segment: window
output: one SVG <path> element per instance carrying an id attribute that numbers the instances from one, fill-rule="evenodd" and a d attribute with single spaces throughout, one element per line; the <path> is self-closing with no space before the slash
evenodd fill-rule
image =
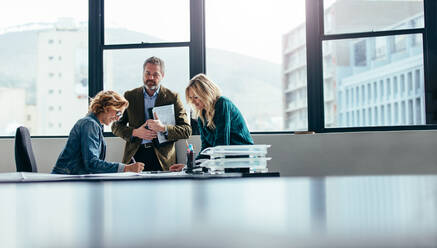
<path id="1" fill-rule="evenodd" d="M 413 81 L 412 72 L 410 72 L 412 71 L 408 72 L 408 93 L 410 96 L 413 92 Z"/>
<path id="2" fill-rule="evenodd" d="M 412 100 L 408 100 L 408 123 L 409 125 L 413 125 L 414 123 L 414 115 L 413 102 Z"/>
<path id="3" fill-rule="evenodd" d="M 354 50 L 355 66 L 365 66 L 367 65 L 367 61 L 366 50 L 367 52 L 366 45 L 366 40 L 364 40 L 357 42 L 354 46 Z"/>
<path id="4" fill-rule="evenodd" d="M 420 93 L 420 89 L 422 84 L 421 79 L 421 74 L 420 70 L 416 69 L 415 72 L 415 92 L 416 94 Z"/>
<path id="5" fill-rule="evenodd" d="M 11 2 L 3 6 L 0 10 L 0 16 L 4 17 L 0 25 L 0 62 L 0 85 L 1 103 L 14 102 L 14 109 L 7 108 L 4 117 L 0 117 L 0 136 L 13 136 L 17 127 L 22 125 L 29 128 L 32 136 L 49 135 L 67 135 L 75 122 L 87 113 L 88 99 L 78 99 L 73 89 L 78 82 L 76 77 L 77 71 L 74 65 L 78 62 L 73 54 L 80 49 L 84 51 L 85 63 L 80 62 L 87 68 L 88 58 L 88 0 L 69 1 L 43 0 L 41 1 L 26 1 L 24 8 L 22 2 Z M 59 100 L 55 94 L 54 86 L 65 90 L 66 94 Z M 63 111 L 55 111 L 53 104 L 58 104 L 61 100 L 64 107 Z M 88 77 L 88 70 L 83 76 Z M 62 62 L 58 59 L 62 54 Z M 60 120 L 62 125 L 57 125 Z M 59 39 L 65 41 L 59 43 Z M 58 77 L 61 72 L 62 78 Z"/>
<path id="6" fill-rule="evenodd" d="M 381 116 L 380 121 L 381 119 L 381 125 L 386 125 L 385 122 L 386 116 L 385 111 L 385 107 L 383 106 L 380 107 L 381 111 L 380 112 Z"/>
<path id="7" fill-rule="evenodd" d="M 384 37 L 379 37 L 375 38 L 375 44 L 374 55 L 374 59 L 382 59 L 386 57 L 387 51 L 387 39 Z"/>
<path id="8" fill-rule="evenodd" d="M 371 95 L 371 84 L 369 84 L 371 83 L 367 84 L 367 104 L 370 104 L 371 102 L 371 98 L 372 100 Z"/>
<path id="9" fill-rule="evenodd" d="M 387 124 L 389 125 L 393 125 L 392 121 L 392 117 L 391 104 L 388 104 L 387 107 Z"/>
<path id="10" fill-rule="evenodd" d="M 407 113 L 405 101 L 402 101 L 401 106 L 401 115 L 402 123 L 400 123 L 404 125 L 408 124 L 406 122 L 406 113 Z"/>
<path id="11" fill-rule="evenodd" d="M 368 125 L 374 125 L 374 123 L 372 121 L 372 108 L 368 108 Z"/>
<path id="12" fill-rule="evenodd" d="M 384 83 L 382 79 L 381 81 L 380 79 L 379 84 L 380 100 L 382 101 L 384 97 Z"/>
<path id="13" fill-rule="evenodd" d="M 391 81 L 389 77 L 387 80 L 386 78 L 386 85 L 387 95 L 387 99 L 390 99 L 391 95 Z"/>
<path id="14" fill-rule="evenodd" d="M 369 105 L 375 106 L 379 108 L 379 119 L 375 116 L 374 120 L 378 125 L 385 126 L 390 126 L 394 125 L 391 117 L 392 108 L 384 105 L 396 98 L 398 101 L 407 100 L 413 93 L 419 96 L 423 97 L 425 93 L 423 89 L 422 71 L 423 71 L 423 50 L 416 50 L 402 57 L 398 57 L 392 56 L 383 61 L 376 63 L 368 63 L 365 58 L 367 53 L 373 53 L 365 50 L 368 48 L 373 50 L 372 46 L 365 46 L 374 38 L 364 38 L 360 39 L 354 39 L 332 40 L 324 41 L 328 46 L 335 47 L 335 52 L 331 55 L 337 63 L 334 67 L 336 78 L 334 81 L 340 82 L 332 89 L 328 89 L 328 91 L 340 92 L 352 86 L 353 93 L 350 94 L 351 101 L 348 101 L 348 94 L 344 103 L 338 101 L 338 104 L 346 104 L 346 106 L 338 106 L 334 112 L 337 111 L 334 115 L 338 116 L 351 108 L 362 111 Z M 367 115 L 362 116 L 361 120 L 355 117 L 356 122 L 350 122 L 355 124 L 344 125 L 343 123 L 337 121 L 334 125 L 325 123 L 325 127 L 353 127 L 364 126 L 371 122 L 366 119 Z M 401 93 L 407 90 L 409 94 L 397 96 L 397 75 L 400 75 Z M 373 90 L 372 94 L 369 93 L 367 97 L 370 100 L 364 105 L 365 95 L 365 85 L 370 93 L 372 90 L 369 85 L 368 81 L 372 82 Z M 415 122 L 411 125 L 421 125 L 425 122 Z M 348 57 L 354 58 L 352 63 L 348 63 Z M 327 105 L 325 102 L 325 115 L 328 114 Z M 324 90 L 326 90 L 327 78 L 324 81 Z M 401 63 L 406 65 L 402 67 L 397 66 Z M 425 115 L 423 107 L 422 110 L 421 116 Z M 325 70 L 323 78 L 327 77 Z M 386 41 L 389 37 L 383 37 Z M 407 83 L 407 89 L 405 89 L 405 83 Z M 402 125 L 410 125 L 408 122 Z M 408 37 L 412 35 L 402 35 Z M 405 74 L 407 78 L 405 81 Z M 326 99 L 326 93 L 324 93 Z"/>
<path id="15" fill-rule="evenodd" d="M 377 94 L 378 96 L 377 91 L 378 93 L 377 88 L 377 83 L 375 82 L 374 81 L 373 86 L 374 94 L 373 92 L 374 100 L 378 99 L 377 98 Z"/>
<path id="16" fill-rule="evenodd" d="M 421 124 L 423 123 L 422 119 L 421 106 L 421 98 L 416 98 L 415 104 L 416 120 L 416 124 Z"/>
<path id="17" fill-rule="evenodd" d="M 0 60 L 8 62 L 0 64 L 0 102 L 7 105 L 13 99 L 20 111 L 6 113 L 0 120 L 0 136 L 13 135 L 18 124 L 28 126 L 33 135 L 66 135 L 74 122 L 86 113 L 89 94 L 114 87 L 124 91 L 141 82 L 140 76 L 129 75 L 129 81 L 123 81 L 123 71 L 115 67 L 123 62 L 113 59 L 120 57 L 126 59 L 123 70 L 136 74 L 141 56 L 157 55 L 164 57 L 169 65 L 178 65 L 178 82 L 163 81 L 163 85 L 172 85 L 182 95 L 186 80 L 200 72 L 206 72 L 239 107 L 247 121 L 251 131 L 311 130 L 321 132 L 347 128 L 387 125 L 415 125 L 434 124 L 433 107 L 437 98 L 428 79 L 437 77 L 430 68 L 437 68 L 435 35 L 430 32 L 437 24 L 432 11 L 424 11 L 424 0 L 377 1 L 373 0 L 336 0 L 280 1 L 273 3 L 244 0 L 201 1 L 191 0 L 134 0 L 127 2 L 119 0 L 102 0 L 104 9 L 97 8 L 100 1 L 61 2 L 52 0 L 27 3 L 25 10 L 17 3 L 10 3 L 2 7 L 0 15 L 6 17 L 0 24 Z M 61 111 L 49 111 L 49 107 L 60 98 L 66 102 Z M 93 26 L 88 34 L 88 14 Z M 90 51 L 92 64 L 88 65 L 88 43 Z M 138 20 L 153 19 L 153 25 Z M 403 127 L 390 127 L 386 130 L 399 129 Z M 307 89 L 307 77 L 312 81 Z M 20 35 L 20 39 L 13 39 L 13 35 Z M 165 81 L 174 76 L 167 74 Z M 385 116 L 381 115 L 383 105 Z M 196 6 L 204 2 L 206 6 Z"/>
<path id="18" fill-rule="evenodd" d="M 393 39 L 392 51 L 393 53 L 397 53 L 405 51 L 407 48 L 406 36 L 404 35 L 397 35 L 399 36 L 394 36 Z"/>
<path id="19" fill-rule="evenodd" d="M 400 78 L 401 78 L 401 95 L 404 95 L 405 93 L 405 77 L 403 73 Z"/>
<path id="20" fill-rule="evenodd" d="M 161 0 L 157 1 L 149 0 L 129 0 L 128 4 L 122 0 L 105 1 L 105 44 L 132 44 L 143 43 L 182 42 L 190 40 L 190 4 L 189 0 Z"/>
<path id="21" fill-rule="evenodd" d="M 143 85 L 143 64 L 146 59 L 152 56 L 156 56 L 164 60 L 165 66 L 165 73 L 161 84 L 173 91 L 178 92 L 182 101 L 185 102 L 185 89 L 188 84 L 189 79 L 189 69 L 188 48 L 183 47 L 181 48 L 160 48 L 148 49 L 108 50 L 104 52 L 104 89 L 107 90 L 111 89 L 122 94 L 126 91 L 139 87 Z"/>
<path id="22" fill-rule="evenodd" d="M 161 85 L 179 94 L 181 99 L 185 104 L 185 89 L 190 79 L 190 62 L 200 58 L 190 58 L 190 0 L 172 0 L 154 1 L 146 0 L 132 0 L 127 4 L 123 1 L 116 0 L 112 1 L 105 1 L 105 24 L 104 28 L 105 36 L 103 47 L 103 60 L 102 64 L 103 74 L 103 90 L 111 89 L 122 94 L 127 91 L 144 85 L 143 78 L 143 65 L 146 59 L 153 56 L 159 57 L 164 61 L 165 69 Z M 144 16 L 148 22 L 139 21 L 138 16 Z M 82 84 L 88 84 L 88 80 L 83 79 Z M 110 127 L 105 127 L 105 131 L 110 132 Z"/>
<path id="23" fill-rule="evenodd" d="M 410 1 L 411 0 L 388 1 L 358 0 L 354 1 L 334 0 L 323 0 L 323 9 L 317 9 L 317 4 L 313 6 L 313 11 L 319 10 L 317 18 L 323 15 L 324 24 L 321 35 L 316 35 L 322 43 L 322 58 L 328 56 L 325 47 L 332 47 L 329 54 L 334 72 L 336 85 L 331 91 L 338 93 L 353 87 L 355 92 L 349 95 L 350 101 L 338 101 L 337 104 L 347 106 L 337 106 L 334 111 L 336 116 L 343 115 L 352 108 L 361 113 L 367 111 L 367 114 L 355 115 L 355 122 L 336 122 L 334 126 L 323 123 L 322 131 L 332 127 L 388 126 L 399 125 L 422 125 L 426 123 L 425 113 L 423 100 L 416 101 L 410 104 L 411 98 L 419 99 L 425 99 L 424 80 L 424 42 L 422 36 L 426 32 L 424 20 L 424 0 Z M 328 73 L 323 70 L 323 93 L 326 100 L 326 85 Z M 311 70 L 317 69 L 317 53 L 311 58 L 315 61 Z M 330 60 L 322 59 L 323 68 L 329 68 Z M 404 106 L 405 121 L 402 123 L 402 106 Z M 324 110 L 325 116 L 329 111 L 324 103 Z M 316 22 L 313 27 L 318 27 Z M 317 50 L 316 44 L 313 48 Z"/>
<path id="24" fill-rule="evenodd" d="M 385 31 L 388 30 L 398 30 L 410 28 L 412 18 L 417 18 L 416 15 L 424 12 L 423 0 L 419 0 L 413 1 L 409 0 L 389 1 L 364 0 L 356 1 L 328 0 L 323 0 L 324 4 L 324 13 L 325 21 L 324 26 L 326 34 L 352 33 L 357 32 Z M 415 22 L 415 28 L 424 28 L 423 22 Z M 330 22 L 326 21 L 328 19 L 332 20 Z"/>
<path id="25" fill-rule="evenodd" d="M 206 30 L 206 72 L 221 88 L 223 95 L 228 96 L 241 111 L 247 122 L 250 131 L 256 131 L 307 130 L 308 126 L 307 117 L 306 58 L 305 1 L 277 1 L 273 4 L 269 2 L 246 0 L 205 0 Z M 336 99 L 333 92 L 325 92 L 326 102 L 332 106 L 336 104 Z M 295 87 L 287 88 L 284 74 L 295 79 Z M 330 109 L 325 117 L 333 123 L 337 118 Z M 291 92 L 299 92 L 297 98 L 289 98 L 285 96 Z M 324 59 L 331 61 L 332 57 L 327 54 Z M 327 80 L 327 86 L 332 85 L 332 81 Z"/>
<path id="26" fill-rule="evenodd" d="M 358 107 L 360 103 L 360 99 L 359 94 L 360 96 L 359 91 L 359 87 L 357 87 L 355 88 L 356 96 L 356 107 Z"/>
<path id="27" fill-rule="evenodd" d="M 378 120 L 379 119 L 378 116 L 378 107 L 374 107 L 374 115 L 375 125 L 380 125 L 380 124 Z"/>

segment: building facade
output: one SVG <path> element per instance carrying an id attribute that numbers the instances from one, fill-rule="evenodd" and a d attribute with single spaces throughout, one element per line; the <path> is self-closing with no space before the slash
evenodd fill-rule
<path id="1" fill-rule="evenodd" d="M 330 40 L 322 42 L 323 56 L 323 84 L 325 127 L 342 127 L 388 125 L 421 124 L 425 122 L 423 90 L 423 57 L 421 37 L 417 35 L 404 35 L 392 37 L 379 37 L 370 39 L 354 40 Z M 326 34 L 332 34 L 344 32 L 365 32 L 370 26 L 378 30 L 384 30 L 417 27 L 423 27 L 423 3 L 419 1 L 389 1 L 339 0 L 325 8 L 325 23 L 324 30 Z M 284 128 L 291 130 L 307 130 L 307 91 L 305 22 L 283 35 L 283 58 L 282 79 Z M 408 88 L 410 81 L 419 87 L 414 89 L 415 93 L 393 96 L 395 86 L 400 93 L 403 81 Z M 368 99 L 368 91 L 374 92 L 373 82 L 378 82 L 378 87 L 375 94 L 385 96 L 366 101 L 369 105 L 363 105 L 362 100 Z M 387 98 L 388 91 L 392 97 Z M 371 111 L 372 120 L 368 118 Z"/>

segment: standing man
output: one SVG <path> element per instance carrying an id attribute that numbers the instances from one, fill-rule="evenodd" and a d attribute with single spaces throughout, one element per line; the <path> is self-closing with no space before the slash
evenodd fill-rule
<path id="1" fill-rule="evenodd" d="M 155 57 L 150 57 L 144 62 L 143 69 L 143 78 L 144 86 L 125 92 L 124 97 L 129 101 L 129 106 L 119 121 L 115 122 L 112 126 L 112 132 L 117 136 L 123 138 L 126 142 L 123 158 L 123 163 L 129 163 L 130 161 L 143 162 L 145 171 L 169 170 L 167 169 L 176 162 L 175 143 L 178 139 L 187 139 L 191 134 L 191 129 L 187 115 L 182 103 L 177 93 L 171 91 L 159 84 L 164 77 L 164 73 L 165 67 L 162 59 Z M 159 120 L 155 120 L 150 114 L 150 108 L 173 104 L 174 108 L 176 125 L 163 125 Z M 162 132 L 166 135 L 169 142 L 161 144 L 151 141 L 157 137 L 157 132 Z"/>

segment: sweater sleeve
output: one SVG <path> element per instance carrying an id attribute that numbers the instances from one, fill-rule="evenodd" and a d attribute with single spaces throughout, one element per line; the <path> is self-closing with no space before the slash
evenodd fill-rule
<path id="1" fill-rule="evenodd" d="M 230 145 L 230 141 L 231 121 L 231 108 L 230 104 L 226 101 L 220 101 L 216 103 L 215 110 L 214 120 L 215 126 L 215 138 L 213 146 L 224 145 Z"/>

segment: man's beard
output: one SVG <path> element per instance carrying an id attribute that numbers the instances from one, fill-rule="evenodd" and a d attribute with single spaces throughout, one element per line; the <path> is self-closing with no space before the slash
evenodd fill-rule
<path id="1" fill-rule="evenodd" d="M 147 80 L 144 85 L 146 86 L 144 87 L 148 90 L 154 91 L 157 90 L 158 86 L 158 84 L 154 84 L 154 85 L 149 87 L 147 84 L 149 82 L 155 83 L 155 81 L 149 80 Z"/>

